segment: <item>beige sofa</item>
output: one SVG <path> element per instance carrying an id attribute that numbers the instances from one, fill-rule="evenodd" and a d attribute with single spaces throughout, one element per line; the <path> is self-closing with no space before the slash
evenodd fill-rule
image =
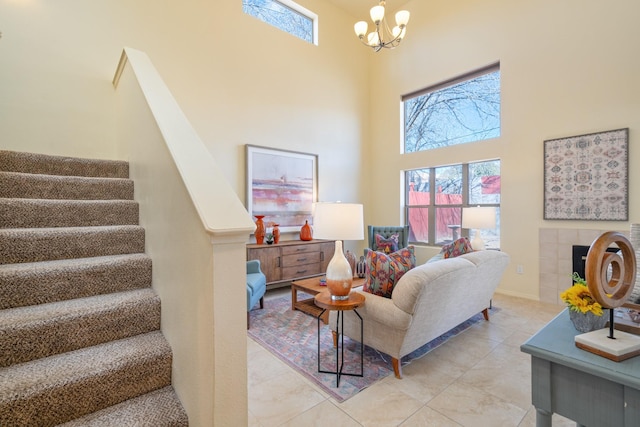
<path id="1" fill-rule="evenodd" d="M 488 319 L 488 306 L 493 295 L 509 262 L 509 256 L 503 252 L 490 250 L 472 252 L 455 258 L 445 259 L 420 265 L 406 273 L 395 285 L 391 299 L 356 290 L 366 297 L 365 305 L 357 309 L 364 322 L 364 344 L 391 356 L 393 368 L 397 378 L 402 378 L 401 367 L 401 358 L 480 312 Z M 353 312 L 346 311 L 344 318 L 344 334 L 355 340 L 360 340 L 360 322 Z M 329 325 L 335 330 L 337 312 L 331 311 Z"/>

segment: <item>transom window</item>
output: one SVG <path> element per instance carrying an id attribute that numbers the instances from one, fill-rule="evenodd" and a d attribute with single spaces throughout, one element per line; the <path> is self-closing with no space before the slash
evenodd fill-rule
<path id="1" fill-rule="evenodd" d="M 317 45 L 317 27 L 318 16 L 312 12 L 290 0 L 243 0 L 243 10 L 244 12 L 288 33 L 308 42 Z"/>
<path id="2" fill-rule="evenodd" d="M 409 153 L 500 137 L 500 106 L 501 96 L 499 63 L 434 86 L 406 95 L 402 97 L 404 116 L 404 152 Z"/>
<path id="3" fill-rule="evenodd" d="M 482 238 L 488 248 L 500 248 L 500 194 L 501 190 L 500 169 L 500 159 L 482 162 L 418 169 L 405 171 L 405 223 L 409 225 L 409 242 L 419 244 L 444 245 L 462 236 L 467 236 L 472 240 L 476 231 L 461 229 L 462 207 L 481 206 L 495 207 L 497 216 L 496 228 L 492 230 L 481 230 Z"/>

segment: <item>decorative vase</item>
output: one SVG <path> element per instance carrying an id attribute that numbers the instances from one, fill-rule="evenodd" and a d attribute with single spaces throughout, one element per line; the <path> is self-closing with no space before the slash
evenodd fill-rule
<path id="1" fill-rule="evenodd" d="M 356 268 L 357 276 L 360 278 L 364 278 L 366 275 L 366 262 L 364 256 L 360 256 L 360 260 L 357 263 Z"/>
<path id="2" fill-rule="evenodd" d="M 342 241 L 336 239 L 334 255 L 327 266 L 326 275 L 326 283 L 332 300 L 348 300 L 353 281 L 353 274 L 350 266 L 344 255 L 342 247 Z"/>
<path id="3" fill-rule="evenodd" d="M 275 244 L 278 244 L 280 239 L 280 235 L 279 224 L 274 224 L 273 227 L 272 232 Z"/>
<path id="4" fill-rule="evenodd" d="M 256 239 L 256 243 L 259 245 L 263 244 L 264 239 L 265 235 L 265 230 L 266 232 L 264 221 L 263 222 L 264 215 L 254 215 L 257 219 L 255 223 L 256 225 L 256 229 L 254 234 Z"/>
<path id="5" fill-rule="evenodd" d="M 351 268 L 353 275 L 353 277 L 357 277 L 356 274 L 356 258 L 354 254 L 348 250 L 347 249 L 345 256 Z"/>
<path id="6" fill-rule="evenodd" d="M 311 226 L 309 225 L 307 219 L 302 227 L 300 233 L 300 239 L 303 241 L 310 241 L 313 239 Z"/>
<path id="7" fill-rule="evenodd" d="M 609 310 L 604 308 L 602 316 L 595 315 L 591 312 L 583 313 L 573 310 L 569 310 L 569 315 L 572 322 L 575 328 L 580 332 L 585 333 L 604 328 L 609 318 Z"/>

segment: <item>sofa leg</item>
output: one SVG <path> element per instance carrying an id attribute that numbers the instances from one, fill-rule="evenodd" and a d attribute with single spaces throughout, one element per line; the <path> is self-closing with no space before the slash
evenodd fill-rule
<path id="1" fill-rule="evenodd" d="M 263 309 L 264 307 L 264 297 L 265 296 L 261 297 L 259 301 L 260 303 L 260 309 Z"/>
<path id="2" fill-rule="evenodd" d="M 332 331 L 333 343 L 333 347 L 336 348 L 337 348 L 339 335 L 338 334 L 336 331 Z"/>
<path id="3" fill-rule="evenodd" d="M 395 376 L 398 379 L 402 379 L 402 375 L 401 366 L 400 360 L 396 358 L 392 358 L 392 364 Z"/>
<path id="4" fill-rule="evenodd" d="M 251 313 L 247 312 L 247 331 L 250 327 L 250 314 Z"/>
<path id="5" fill-rule="evenodd" d="M 485 308 L 482 312 L 483 315 L 485 320 L 488 321 L 489 321 L 489 317 L 488 308 Z"/>

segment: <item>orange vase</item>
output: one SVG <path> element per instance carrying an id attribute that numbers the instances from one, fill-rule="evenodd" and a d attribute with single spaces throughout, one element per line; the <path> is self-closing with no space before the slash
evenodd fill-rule
<path id="1" fill-rule="evenodd" d="M 277 244 L 279 243 L 280 235 L 279 224 L 274 224 L 273 227 L 272 232 L 274 239 L 274 243 Z"/>
<path id="2" fill-rule="evenodd" d="M 300 239 L 303 241 L 309 241 L 313 239 L 312 235 L 312 231 L 311 227 L 308 223 L 308 221 L 305 221 L 305 223 L 302 227 L 300 233 Z"/>
<path id="3" fill-rule="evenodd" d="M 262 245 L 264 240 L 265 234 L 265 229 L 264 220 L 263 222 L 264 215 L 256 215 L 257 221 L 256 219 L 255 225 L 256 223 L 256 229 L 254 234 L 256 239 L 256 243 L 260 245 L 261 243 Z"/>

